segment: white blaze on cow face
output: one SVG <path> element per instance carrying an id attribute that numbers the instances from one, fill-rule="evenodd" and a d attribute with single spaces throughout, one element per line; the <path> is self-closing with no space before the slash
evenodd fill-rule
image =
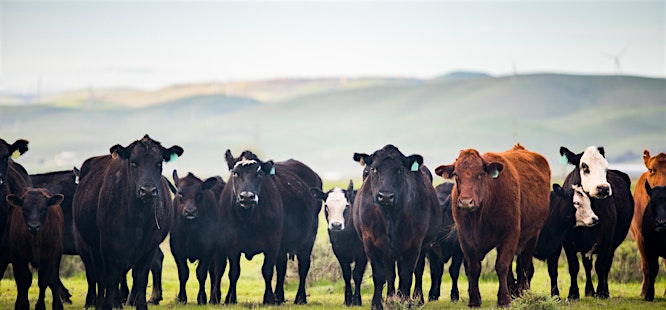
<path id="1" fill-rule="evenodd" d="M 610 185 L 607 180 L 608 162 L 595 146 L 589 146 L 581 156 L 579 165 L 582 189 L 593 198 L 602 199 L 612 195 L 612 190 Z"/>
<path id="2" fill-rule="evenodd" d="M 592 209 L 591 205 L 591 201 L 587 194 L 583 190 L 581 186 L 577 185 L 572 185 L 573 193 L 573 204 L 576 210 L 575 216 L 576 222 L 575 227 L 590 227 L 595 226 L 598 222 L 598 218 Z"/>
<path id="3" fill-rule="evenodd" d="M 258 163 L 254 160 L 248 159 L 244 157 L 241 160 L 235 163 L 234 168 L 235 168 L 239 166 L 245 166 L 254 164 Z"/>
<path id="4" fill-rule="evenodd" d="M 334 231 L 339 231 L 345 229 L 345 221 L 344 214 L 349 205 L 348 201 L 343 190 L 339 188 L 335 188 L 329 192 L 326 199 L 325 204 L 328 214 L 327 220 L 329 224 L 327 229 Z"/>

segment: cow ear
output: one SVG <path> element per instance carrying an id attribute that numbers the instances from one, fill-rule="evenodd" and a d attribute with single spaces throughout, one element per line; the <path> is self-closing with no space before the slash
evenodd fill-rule
<path id="1" fill-rule="evenodd" d="M 553 191 L 557 196 L 562 197 L 564 198 L 565 196 L 564 192 L 562 188 L 559 184 L 553 184 L 552 189 L 553 187 Z"/>
<path id="2" fill-rule="evenodd" d="M 177 172 L 177 171 L 175 168 L 172 173 L 172 178 L 174 182 L 175 185 L 176 183 L 176 186 L 179 182 L 179 178 Z"/>
<path id="3" fill-rule="evenodd" d="M 28 143 L 30 143 L 26 140 L 20 139 L 14 142 L 9 148 L 9 153 L 12 154 L 18 151 L 19 155 L 19 156 L 23 154 L 28 151 Z"/>
<path id="4" fill-rule="evenodd" d="M 443 178 L 447 178 L 448 179 L 453 177 L 454 175 L 454 170 L 455 166 L 453 165 L 440 165 L 435 169 L 435 173 Z"/>
<path id="5" fill-rule="evenodd" d="M 577 167 L 580 161 L 580 156 L 575 154 L 572 152 L 567 148 L 563 146 L 560 149 L 560 155 L 562 156 L 561 161 L 561 162 L 565 164 L 568 163 L 573 165 Z"/>
<path id="6" fill-rule="evenodd" d="M 64 200 L 64 196 L 61 194 L 56 194 L 52 196 L 47 200 L 47 205 L 50 206 L 59 206 L 62 202 Z"/>
<path id="7" fill-rule="evenodd" d="M 371 165 L 372 163 L 372 156 L 364 153 L 354 153 L 353 158 L 353 159 L 361 164 L 361 166 Z"/>
<path id="8" fill-rule="evenodd" d="M 218 181 L 217 178 L 213 177 L 209 177 L 211 178 L 206 179 L 201 186 L 202 191 L 208 190 L 214 188 Z"/>
<path id="9" fill-rule="evenodd" d="M 228 166 L 229 171 L 231 171 L 233 168 L 236 161 L 231 152 L 228 148 L 227 151 L 225 153 L 225 159 Z"/>
<path id="10" fill-rule="evenodd" d="M 110 152 L 114 158 L 117 156 L 124 160 L 125 160 L 129 159 L 130 155 L 130 153 L 129 148 L 125 148 L 118 144 L 116 144 L 110 148 Z"/>
<path id="11" fill-rule="evenodd" d="M 23 200 L 19 197 L 17 195 L 11 194 L 6 196 L 6 201 L 9 203 L 10 207 L 21 207 L 23 204 Z"/>
<path id="12" fill-rule="evenodd" d="M 162 155 L 165 162 L 170 162 L 175 161 L 178 157 L 182 155 L 184 151 L 181 146 L 175 145 L 168 149 L 164 149 L 162 152 Z"/>
<path id="13" fill-rule="evenodd" d="M 647 193 L 651 198 L 652 195 L 652 189 L 648 181 L 649 180 L 646 180 L 644 185 Z"/>
<path id="14" fill-rule="evenodd" d="M 605 151 L 603 147 L 598 147 L 597 149 L 602 156 L 605 157 Z"/>
<path id="15" fill-rule="evenodd" d="M 649 150 L 645 149 L 643 154 L 643 158 L 646 168 L 650 169 L 649 165 L 649 161 L 651 157 L 650 154 Z"/>
<path id="16" fill-rule="evenodd" d="M 485 171 L 489 174 L 490 174 L 492 178 L 496 178 L 498 177 L 500 172 L 503 170 L 503 164 L 501 163 L 495 162 L 491 162 L 486 165 Z"/>
<path id="17" fill-rule="evenodd" d="M 353 181 L 350 179 L 347 189 L 347 192 L 351 193 L 352 191 L 353 193 L 354 186 Z"/>
<path id="18" fill-rule="evenodd" d="M 274 175 L 275 173 L 275 171 L 274 162 L 271 160 L 268 161 L 261 164 L 261 169 L 266 173 L 270 175 Z"/>
<path id="19" fill-rule="evenodd" d="M 410 156 L 404 159 L 403 160 L 403 165 L 407 167 L 411 171 L 419 171 L 419 167 L 423 164 L 423 157 L 420 155 L 410 155 Z"/>
<path id="20" fill-rule="evenodd" d="M 325 193 L 320 189 L 315 187 L 311 187 L 310 190 L 311 193 L 314 198 L 316 199 L 323 200 L 321 201 L 325 200 Z"/>

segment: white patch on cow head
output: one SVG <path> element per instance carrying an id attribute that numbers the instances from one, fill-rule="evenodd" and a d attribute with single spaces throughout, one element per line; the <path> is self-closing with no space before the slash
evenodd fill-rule
<path id="1" fill-rule="evenodd" d="M 598 217 L 592 209 L 591 204 L 591 200 L 580 185 L 572 185 L 573 193 L 573 204 L 576 210 L 575 216 L 576 222 L 575 227 L 588 227 L 595 226 L 598 222 Z"/>
<path id="2" fill-rule="evenodd" d="M 344 192 L 341 188 L 334 188 L 328 193 L 327 198 L 325 202 L 328 214 L 327 220 L 329 224 L 328 227 L 329 230 L 345 230 L 345 224 L 344 211 L 348 208 L 349 204 Z"/>
<path id="3" fill-rule="evenodd" d="M 254 160 L 245 158 L 244 156 L 240 161 L 236 162 L 235 166 L 234 164 L 234 168 L 235 168 L 239 166 L 245 166 L 254 164 L 258 163 Z"/>
<path id="4" fill-rule="evenodd" d="M 612 190 L 610 185 L 607 180 L 608 162 L 595 146 L 590 146 L 585 150 L 580 159 L 579 165 L 582 189 L 593 198 L 602 199 L 612 195 Z"/>

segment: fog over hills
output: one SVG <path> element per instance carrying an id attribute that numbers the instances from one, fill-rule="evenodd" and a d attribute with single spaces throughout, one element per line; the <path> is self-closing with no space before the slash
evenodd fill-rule
<path id="1" fill-rule="evenodd" d="M 131 90 L 94 90 L 34 97 L 0 96 L 0 137 L 10 142 L 22 137 L 30 141 L 30 151 L 18 160 L 32 173 L 69 168 L 71 164 L 79 165 L 85 158 L 106 153 L 113 144 L 127 145 L 147 133 L 167 147 L 176 143 L 186 149 L 181 159 L 165 165 L 165 174 L 170 175 L 172 169 L 190 171 L 201 176 L 217 175 L 228 176 L 223 154 L 228 148 L 235 154 L 250 148 L 264 159 L 284 160 L 292 157 L 303 161 L 326 179 L 360 178 L 361 167 L 351 159 L 354 152 L 370 153 L 390 142 L 399 147 L 404 154 L 421 154 L 430 168 L 451 163 L 462 149 L 475 148 L 481 152 L 507 150 L 518 141 L 527 148 L 543 154 L 550 162 L 554 177 L 559 177 L 573 168 L 559 163 L 559 146 L 566 146 L 576 153 L 591 145 L 604 146 L 611 164 L 635 164 L 640 169 L 642 151 L 647 148 L 655 153 L 666 150 L 666 80 L 631 76 L 590 76 L 546 74 L 494 77 L 482 73 L 459 72 L 428 80 L 402 78 L 298 79 L 182 85 L 151 92 Z"/>

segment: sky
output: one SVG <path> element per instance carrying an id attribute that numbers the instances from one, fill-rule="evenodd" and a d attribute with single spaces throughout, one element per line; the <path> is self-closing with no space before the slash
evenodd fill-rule
<path id="1" fill-rule="evenodd" d="M 593 75 L 622 74 L 665 78 L 666 74 L 666 1 L 389 1 L 125 1 L 64 1 L 60 0 L 40 1 L 0 0 L 0 93 L 51 91 L 108 87 L 130 87 L 142 89 L 155 89 L 175 84 L 217 81 L 221 82 L 283 78 L 358 77 L 408 77 L 428 79 L 454 71 L 480 71 L 497 76 L 548 72 Z"/>

